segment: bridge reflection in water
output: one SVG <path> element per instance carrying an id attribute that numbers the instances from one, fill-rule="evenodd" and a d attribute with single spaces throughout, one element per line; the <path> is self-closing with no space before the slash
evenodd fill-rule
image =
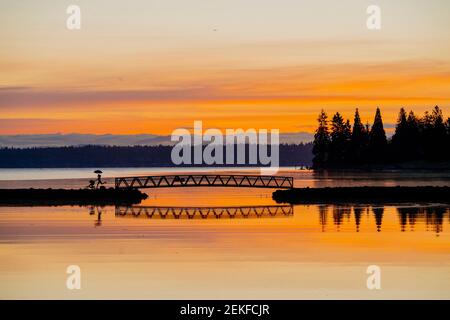
<path id="1" fill-rule="evenodd" d="M 169 218 L 178 219 L 201 219 L 214 218 L 218 219 L 223 218 L 247 218 L 282 217 L 288 217 L 293 216 L 294 212 L 293 206 L 287 205 L 270 205 L 266 206 L 246 206 L 224 207 L 172 207 L 150 206 L 115 206 L 115 213 L 116 217 L 133 217 L 156 218 L 165 219 Z"/>
<path id="2" fill-rule="evenodd" d="M 294 207 L 289 205 L 268 205 L 266 206 L 239 206 L 217 207 L 174 207 L 152 206 L 115 206 L 115 217 L 167 219 L 185 219 L 256 218 L 277 218 L 294 216 Z M 377 232 L 381 232 L 385 213 L 385 206 L 353 205 L 321 205 L 316 207 L 319 217 L 317 221 L 322 232 L 339 231 L 348 229 L 350 223 L 354 225 L 356 232 L 360 232 L 360 227 L 366 225 L 371 231 L 373 226 Z M 399 207 L 391 206 L 397 214 L 401 232 L 415 231 L 415 225 L 425 225 L 427 231 L 433 231 L 438 235 L 443 232 L 445 221 L 450 222 L 450 206 L 434 205 L 423 207 L 413 205 Z M 101 206 L 89 206 L 89 214 L 96 217 L 94 225 L 97 227 L 102 225 L 102 214 L 105 208 Z M 335 225 L 335 229 L 329 229 L 329 225 Z"/>

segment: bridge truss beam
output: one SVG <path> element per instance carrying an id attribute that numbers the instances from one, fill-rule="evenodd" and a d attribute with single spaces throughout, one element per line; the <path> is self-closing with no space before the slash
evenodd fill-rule
<path id="1" fill-rule="evenodd" d="M 163 175 L 159 176 L 122 177 L 115 178 L 115 188 L 152 188 L 175 187 L 235 187 L 258 188 L 264 188 L 287 189 L 293 188 L 293 177 L 277 176 L 251 175 Z"/>

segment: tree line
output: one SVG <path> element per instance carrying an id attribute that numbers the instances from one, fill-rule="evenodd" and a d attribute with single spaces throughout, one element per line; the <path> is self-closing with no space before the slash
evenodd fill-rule
<path id="1" fill-rule="evenodd" d="M 385 132 L 380 108 L 376 109 L 374 120 L 372 125 L 362 123 L 358 109 L 355 112 L 353 125 L 338 112 L 329 121 L 326 112 L 322 110 L 318 118 L 318 126 L 314 136 L 313 149 L 313 167 L 317 169 L 374 166 L 403 163 L 408 162 L 445 162 L 450 160 L 450 117 L 445 120 L 441 109 L 437 106 L 430 112 L 426 111 L 422 117 L 416 116 L 412 110 L 408 114 L 404 108 L 400 109 L 394 133 L 392 137 L 388 139 Z"/>
<path id="2" fill-rule="evenodd" d="M 172 146 L 111 146 L 90 145 L 86 146 L 54 147 L 14 148 L 0 148 L 0 168 L 73 168 L 136 167 L 180 167 L 173 164 L 171 158 Z M 301 143 L 299 144 L 280 144 L 280 166 L 311 166 L 312 162 L 312 143 Z M 246 144 L 246 163 L 248 163 L 249 148 Z M 215 165 L 222 167 L 231 167 L 235 165 Z M 197 165 L 182 165 L 186 167 L 190 166 L 194 167 Z M 238 165 L 241 166 L 256 166 L 254 165 Z M 235 156 L 238 155 L 235 148 Z M 191 155 L 195 154 L 192 150 Z"/>

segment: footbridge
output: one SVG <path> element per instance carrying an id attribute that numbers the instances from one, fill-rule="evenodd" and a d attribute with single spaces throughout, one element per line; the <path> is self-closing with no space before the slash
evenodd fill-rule
<path id="1" fill-rule="evenodd" d="M 215 175 L 209 174 L 194 175 L 191 174 L 187 175 L 165 175 L 149 176 L 127 177 L 119 177 L 115 178 L 115 188 L 162 188 L 185 187 L 227 187 L 250 188 L 293 189 L 293 177 L 281 176 L 259 175 L 227 175 L 219 174 Z"/>

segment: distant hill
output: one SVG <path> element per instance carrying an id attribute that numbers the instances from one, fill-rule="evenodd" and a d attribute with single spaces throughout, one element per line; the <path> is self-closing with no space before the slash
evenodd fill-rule
<path id="1" fill-rule="evenodd" d="M 92 145 L 115 146 L 151 145 L 168 145 L 172 143 L 170 140 L 170 136 L 164 136 L 148 134 L 124 135 L 102 134 L 103 135 L 87 134 L 75 134 L 44 134 L 22 135 L 6 135 L 0 136 L 0 147 L 15 147 L 19 148 L 36 147 L 54 147 L 75 146 Z"/>
<path id="2" fill-rule="evenodd" d="M 14 147 L 18 148 L 39 147 L 53 147 L 76 146 L 91 145 L 114 146 L 143 146 L 172 145 L 170 136 L 147 134 L 126 135 L 104 134 L 100 135 L 90 134 L 80 134 L 76 133 L 70 134 L 60 134 L 43 134 L 21 135 L 0 135 L 0 147 Z M 313 141 L 313 134 L 305 132 L 300 132 L 296 133 L 285 133 L 280 134 L 280 143 L 290 144 L 305 143 Z"/>
<path id="3" fill-rule="evenodd" d="M 5 147 L 0 149 L 0 168 L 84 168 L 99 167 L 103 168 L 110 167 L 175 167 L 171 159 L 172 146 L 166 146 L 162 145 L 154 146 L 105 146 L 91 145 L 89 146 L 51 147 L 15 148 Z M 280 166 L 312 166 L 312 143 L 304 144 L 282 144 L 279 146 L 280 156 Z M 218 167 L 227 167 L 227 165 L 219 165 Z M 228 165 L 228 167 L 232 167 L 236 165 Z M 248 159 L 248 150 L 246 153 Z"/>

